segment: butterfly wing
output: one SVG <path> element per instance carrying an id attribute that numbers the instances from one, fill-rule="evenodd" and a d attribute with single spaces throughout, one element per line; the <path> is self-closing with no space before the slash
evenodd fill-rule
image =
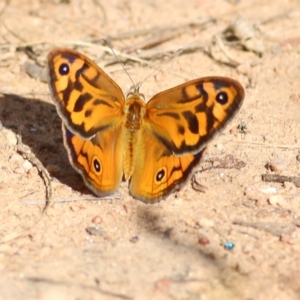
<path id="1" fill-rule="evenodd" d="M 232 79 L 223 77 L 205 77 L 178 86 L 158 94 L 151 99 L 147 105 L 147 112 L 145 117 L 145 121 L 155 136 L 159 140 L 176 155 L 181 155 L 185 153 L 198 153 L 214 135 L 222 129 L 229 120 L 233 117 L 240 107 L 245 95 L 244 90 L 240 83 Z"/>
<path id="2" fill-rule="evenodd" d="M 119 121 L 120 117 L 124 114 L 123 110 L 125 101 L 123 93 L 117 84 L 108 76 L 92 61 L 81 53 L 68 49 L 58 48 L 51 51 L 48 55 L 48 70 L 49 86 L 53 100 L 56 105 L 59 115 L 70 130 L 84 138 L 89 138 L 98 132 L 107 128 L 115 126 Z"/>
<path id="3" fill-rule="evenodd" d="M 123 174 L 123 150 L 124 148 L 122 134 L 123 134 L 122 127 L 106 130 L 97 133 L 92 139 L 88 140 L 84 139 L 79 136 L 74 134 L 63 124 L 64 143 L 68 151 L 70 163 L 82 176 L 86 184 L 93 192 L 99 196 L 104 196 L 110 194 L 116 190 L 120 184 Z"/>
<path id="4" fill-rule="evenodd" d="M 198 164 L 202 156 L 202 152 L 195 154 L 187 154 L 179 157 L 174 155 L 171 150 L 167 148 L 164 144 L 157 139 L 149 129 L 145 127 L 141 133 L 135 148 L 137 152 L 134 167 L 134 171 L 130 180 L 129 189 L 130 193 L 133 197 L 148 203 L 153 203 L 163 198 L 175 190 L 179 189 L 189 177 L 193 168 Z"/>
<path id="5" fill-rule="evenodd" d="M 102 196 L 112 193 L 117 189 L 122 179 L 123 171 L 123 159 L 124 139 L 122 138 L 123 130 L 122 124 L 124 117 L 124 107 L 125 101 L 123 93 L 117 84 L 109 77 L 93 62 L 85 56 L 78 52 L 68 49 L 57 48 L 51 51 L 48 56 L 48 65 L 49 85 L 53 100 L 56 105 L 59 114 L 63 121 L 63 132 L 65 145 L 68 151 L 70 161 L 73 166 L 82 176 L 87 186 L 97 195 Z"/>
<path id="6" fill-rule="evenodd" d="M 129 188 L 132 195 L 146 202 L 155 202 L 179 187 L 186 181 L 192 170 L 200 161 L 205 144 L 218 132 L 222 129 L 225 125 L 235 114 L 241 105 L 244 98 L 244 90 L 238 82 L 228 78 L 220 77 L 208 77 L 192 81 L 163 92 L 156 95 L 147 103 L 143 126 L 136 148 L 138 150 Z"/>

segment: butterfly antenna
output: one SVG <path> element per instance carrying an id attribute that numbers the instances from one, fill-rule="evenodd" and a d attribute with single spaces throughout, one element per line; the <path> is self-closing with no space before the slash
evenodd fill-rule
<path id="1" fill-rule="evenodd" d="M 111 44 L 105 39 L 103 39 L 104 43 L 106 43 L 106 44 L 110 49 L 112 53 L 120 64 L 125 72 L 128 76 L 130 80 L 131 81 L 135 91 L 138 91 L 139 89 L 139 85 L 136 85 L 133 80 L 131 76 L 129 74 L 124 65 L 116 54 Z"/>
<path id="2" fill-rule="evenodd" d="M 170 56 L 169 59 L 166 60 L 161 63 L 156 67 L 154 67 L 154 70 L 141 82 L 137 85 L 138 87 L 138 91 L 139 89 L 145 81 L 146 81 L 156 72 L 162 68 L 165 64 L 178 55 L 184 51 L 184 48 L 180 48 Z"/>

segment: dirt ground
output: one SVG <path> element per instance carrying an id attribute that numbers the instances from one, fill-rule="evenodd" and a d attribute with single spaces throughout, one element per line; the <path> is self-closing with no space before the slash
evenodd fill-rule
<path id="1" fill-rule="evenodd" d="M 188 1 L 176 0 L 163 1 L 39 0 L 1 0 L 0 5 L 0 193 L 0 299 L 215 299 L 300 299 L 300 108 L 300 1 L 192 0 Z M 147 99 L 159 92 L 189 80 L 204 76 L 219 75 L 231 77 L 241 82 L 246 91 L 246 98 L 240 111 L 230 124 L 209 145 L 196 175 L 197 181 L 206 187 L 204 194 L 193 188 L 190 181 L 182 189 L 156 204 L 148 205 L 131 198 L 128 193 L 128 183 L 123 183 L 116 194 L 106 199 L 98 199 L 85 187 L 81 178 L 71 167 L 62 140 L 61 121 L 51 100 L 43 69 L 47 53 L 54 47 L 67 47 L 79 50 L 94 60 L 118 83 L 126 94 L 132 84 L 119 63 L 107 51 L 103 38 L 108 39 L 135 83 L 142 81 L 159 67 L 144 83 L 141 90 Z M 49 171 L 52 195 L 49 207 L 43 212 L 50 186 L 42 167 Z M 269 182 L 262 179 L 262 174 L 277 175 Z M 233 242 L 233 249 L 225 246 Z"/>

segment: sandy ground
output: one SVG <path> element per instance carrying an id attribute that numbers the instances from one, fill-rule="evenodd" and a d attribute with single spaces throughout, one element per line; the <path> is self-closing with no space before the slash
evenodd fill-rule
<path id="1" fill-rule="evenodd" d="M 300 192 L 299 187 L 300 149 L 300 1 L 192 0 L 146 1 L 56 0 L 13 0 L 0 2 L 0 171 L 0 215 L 0 299 L 260 299 L 300 299 Z M 229 76 L 240 81 L 246 89 L 245 101 L 239 113 L 220 135 L 213 140 L 208 147 L 203 161 L 197 169 L 216 167 L 196 174 L 197 181 L 206 187 L 205 194 L 193 189 L 190 182 L 178 192 L 157 204 L 147 205 L 128 196 L 127 183 L 123 183 L 116 195 L 107 199 L 97 199 L 85 187 L 80 176 L 70 166 L 62 140 L 61 123 L 50 97 L 48 88 L 40 75 L 28 76 L 28 64 L 44 67 L 47 53 L 54 47 L 61 46 L 77 49 L 96 61 L 121 87 L 126 94 L 132 84 L 121 66 L 103 47 L 101 38 L 108 38 L 136 84 L 143 80 L 160 65 L 159 70 L 147 79 L 140 90 L 148 98 L 159 92 L 188 80 L 211 75 Z M 48 187 L 40 171 L 42 166 L 50 172 L 52 192 L 51 204 L 43 214 Z M 266 182 L 261 179 L 263 174 L 289 176 L 281 182 Z M 235 38 L 230 31 L 224 32 L 239 18 L 233 27 Z M 186 50 L 170 58 L 180 47 Z M 232 250 L 225 247 L 228 242 L 235 243 Z M 22 144 L 16 138 L 21 132 Z M 23 147 L 24 156 L 17 148 Z"/>

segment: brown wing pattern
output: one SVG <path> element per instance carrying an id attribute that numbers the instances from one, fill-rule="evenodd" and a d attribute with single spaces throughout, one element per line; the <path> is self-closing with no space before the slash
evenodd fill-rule
<path id="1" fill-rule="evenodd" d="M 122 129 L 120 126 L 118 129 L 105 131 L 97 133 L 91 140 L 86 140 L 77 135 L 75 135 L 63 124 L 64 141 L 69 154 L 69 160 L 72 165 L 82 176 L 87 186 L 96 194 L 100 196 L 104 196 L 113 193 L 118 187 L 122 179 L 123 171 L 123 148 Z"/>
<path id="2" fill-rule="evenodd" d="M 190 175 L 192 170 L 199 162 L 203 153 L 201 152 L 194 155 L 185 155 L 178 157 L 176 156 L 168 149 L 150 132 L 145 129 L 141 135 L 143 138 L 148 137 L 140 142 L 146 142 L 146 146 L 142 146 L 137 149 L 143 152 L 138 155 L 134 165 L 134 171 L 130 180 L 129 189 L 130 193 L 133 197 L 148 203 L 153 203 L 163 198 L 173 191 L 180 188 Z"/>
<path id="3" fill-rule="evenodd" d="M 145 120 L 151 128 L 155 136 L 175 154 L 194 153 L 199 152 L 212 137 L 223 128 L 228 121 L 235 115 L 241 105 L 244 98 L 244 88 L 236 81 L 228 78 L 218 77 L 207 77 L 188 82 L 158 94 L 151 99 L 147 105 L 147 112 Z"/>
<path id="4" fill-rule="evenodd" d="M 80 53 L 73 50 L 59 48 L 51 51 L 48 56 L 48 64 L 49 84 L 51 92 L 59 114 L 69 129 L 85 138 L 91 137 L 99 131 L 118 124 L 123 114 L 123 109 L 125 101 L 123 93 L 117 84 L 108 76 L 93 62 L 85 56 Z"/>

